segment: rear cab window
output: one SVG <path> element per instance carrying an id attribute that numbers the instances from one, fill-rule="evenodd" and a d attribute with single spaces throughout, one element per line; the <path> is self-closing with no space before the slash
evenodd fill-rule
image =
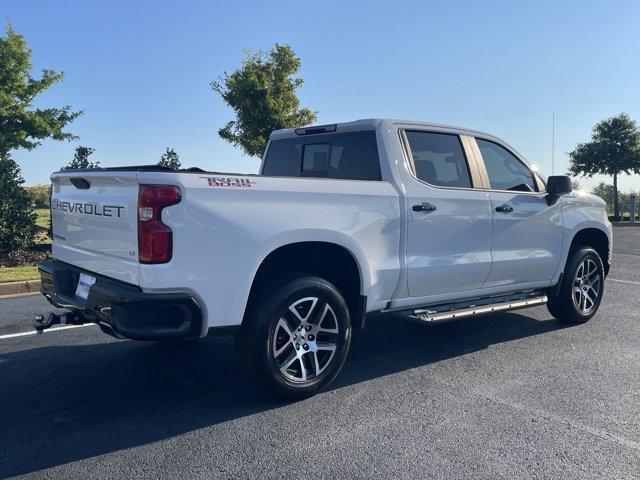
<path id="1" fill-rule="evenodd" d="M 405 130 L 405 134 L 410 150 L 416 177 L 420 180 L 434 186 L 465 188 L 472 188 L 472 183 L 468 165 L 461 142 L 460 137 L 456 134 L 422 131 Z"/>
<path id="2" fill-rule="evenodd" d="M 367 180 L 378 181 L 382 179 L 375 130 L 313 135 L 302 135 L 298 137 L 272 140 L 269 145 L 262 168 L 261 174 L 267 176 L 308 177 L 354 180 Z"/>

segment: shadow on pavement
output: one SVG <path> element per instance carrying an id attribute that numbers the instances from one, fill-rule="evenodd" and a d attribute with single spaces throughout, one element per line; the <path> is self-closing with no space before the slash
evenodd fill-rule
<path id="1" fill-rule="evenodd" d="M 108 341 L 99 344 L 41 347 L 0 354 L 0 478 L 27 473 L 99 455 L 166 439 L 191 431 L 282 406 L 287 403 L 271 399 L 238 369 L 233 353 L 233 343 L 230 337 L 212 337 L 188 346 L 174 347 L 131 341 Z M 333 385 L 335 389 L 480 350 L 490 345 L 546 333 L 563 327 L 554 320 L 540 321 L 516 312 L 435 325 L 422 325 L 388 319 L 370 319 L 364 332 L 355 332 L 349 357 L 342 372 Z"/>

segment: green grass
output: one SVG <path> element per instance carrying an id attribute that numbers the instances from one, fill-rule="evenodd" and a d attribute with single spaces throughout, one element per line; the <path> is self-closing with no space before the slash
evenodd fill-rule
<path id="1" fill-rule="evenodd" d="M 36 244 L 50 244 L 51 240 L 47 234 L 49 228 L 50 218 L 50 210 L 47 208 L 35 208 L 36 216 L 36 224 L 39 229 L 35 236 L 34 240 Z"/>
<path id="2" fill-rule="evenodd" d="M 4 267 L 0 266 L 0 283 L 40 279 L 37 267 L 34 263 L 27 263 L 14 267 Z M 38 230 L 35 235 L 34 242 L 37 245 L 44 245 L 51 244 L 51 239 L 48 237 L 47 232 L 49 227 L 50 211 L 47 207 L 35 209 L 36 217 L 36 223 Z"/>
<path id="3" fill-rule="evenodd" d="M 49 228 L 50 210 L 47 208 L 35 208 L 36 216 L 36 225 L 43 228 L 47 229 Z"/>
<path id="4" fill-rule="evenodd" d="M 15 267 L 0 267 L 0 283 L 9 282 L 29 280 L 35 280 L 40 278 L 38 271 L 37 266 L 33 265 L 23 265 Z"/>

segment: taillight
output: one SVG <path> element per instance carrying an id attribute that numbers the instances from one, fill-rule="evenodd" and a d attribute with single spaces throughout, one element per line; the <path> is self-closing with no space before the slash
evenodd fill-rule
<path id="1" fill-rule="evenodd" d="M 139 190 L 138 203 L 138 255 L 140 263 L 150 264 L 165 263 L 170 261 L 172 256 L 172 231 L 168 226 L 162 223 L 161 213 L 163 208 L 179 203 L 181 199 L 181 193 L 179 187 L 167 185 L 141 185 Z"/>

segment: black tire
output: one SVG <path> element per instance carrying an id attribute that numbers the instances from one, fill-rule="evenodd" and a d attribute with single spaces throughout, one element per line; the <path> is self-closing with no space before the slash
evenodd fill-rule
<path id="1" fill-rule="evenodd" d="M 279 398 L 298 399 L 312 396 L 330 383 L 341 370 L 349 349 L 351 337 L 350 317 L 346 302 L 336 287 L 325 279 L 311 276 L 300 276 L 296 278 L 281 281 L 270 287 L 264 286 L 251 303 L 243 324 L 236 336 L 237 356 L 249 372 L 271 393 Z M 292 359 L 293 363 L 289 369 L 283 367 Z M 309 329 L 297 330 L 301 325 Z M 329 349 L 335 344 L 333 354 Z M 336 333 L 327 332 L 336 329 Z M 295 305 L 294 310 L 289 309 Z"/>
<path id="2" fill-rule="evenodd" d="M 605 279 L 603 262 L 596 250 L 587 246 L 582 246 L 574 249 L 570 254 L 557 296 L 549 299 L 547 305 L 548 309 L 552 316 L 561 321 L 577 324 L 584 323 L 591 319 L 597 312 L 603 296 Z M 583 287 L 582 283 L 576 280 L 576 276 L 582 265 L 584 269 L 585 262 L 594 265 L 596 270 L 590 277 L 598 279 L 599 287 L 596 295 L 593 288 Z M 583 309 L 581 303 L 584 299 L 579 293 L 576 299 L 576 288 L 587 288 L 592 303 L 587 300 Z"/>

